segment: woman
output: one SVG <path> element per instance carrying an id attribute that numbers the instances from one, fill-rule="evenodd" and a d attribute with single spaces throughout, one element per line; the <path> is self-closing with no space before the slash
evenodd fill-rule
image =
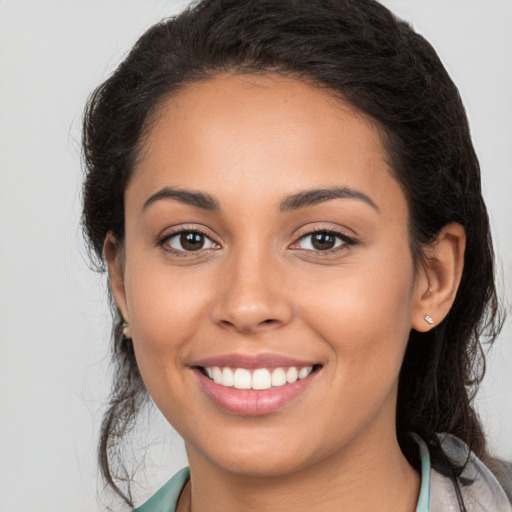
<path id="1" fill-rule="evenodd" d="M 87 171 L 84 193 L 84 227 L 93 249 L 108 268 L 116 312 L 114 355 L 117 367 L 112 399 L 103 424 L 99 461 L 108 483 L 132 504 L 113 471 L 118 442 L 149 395 L 185 442 L 190 468 L 179 473 L 138 511 L 294 510 L 349 511 L 512 510 L 496 477 L 507 480 L 486 450 L 482 428 L 470 402 L 479 381 L 480 339 L 485 333 L 493 340 L 499 329 L 488 218 L 480 189 L 479 169 L 460 96 L 429 43 L 372 0 L 250 0 L 206 0 L 147 31 L 114 74 L 91 96 L 84 122 L 84 149 Z"/>

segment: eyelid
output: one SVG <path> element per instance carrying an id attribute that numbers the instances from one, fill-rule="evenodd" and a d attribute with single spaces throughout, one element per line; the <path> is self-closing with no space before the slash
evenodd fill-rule
<path id="1" fill-rule="evenodd" d="M 205 229 L 196 225 L 194 226 L 181 225 L 172 229 L 164 234 L 158 237 L 155 245 L 167 252 L 176 254 L 182 256 L 191 256 L 200 254 L 210 250 L 222 247 Z M 334 253 L 359 243 L 353 236 L 349 235 L 342 229 L 324 226 L 315 226 L 300 234 L 289 247 L 295 250 L 301 250 L 313 253 L 324 254 Z M 197 233 L 203 236 L 208 240 L 216 247 L 211 247 L 201 248 L 194 251 L 181 250 L 171 247 L 166 247 L 166 243 L 172 238 L 180 235 L 184 233 Z M 334 236 L 343 242 L 330 249 L 323 250 L 315 249 L 304 249 L 298 246 L 299 242 L 317 233 L 325 233 Z"/>
<path id="2" fill-rule="evenodd" d="M 164 234 L 157 238 L 156 245 L 165 251 L 169 253 L 179 254 L 181 256 L 190 256 L 197 255 L 206 251 L 220 247 L 220 244 L 213 239 L 213 237 L 204 230 L 196 226 L 179 226 Z M 196 233 L 201 235 L 207 239 L 217 247 L 213 248 L 213 247 L 202 248 L 195 251 L 188 251 L 166 246 L 169 240 L 184 233 Z"/>
<path id="3" fill-rule="evenodd" d="M 291 248 L 297 250 L 302 250 L 322 254 L 335 253 L 344 248 L 356 245 L 359 242 L 353 237 L 341 230 L 330 227 L 317 226 L 300 235 L 290 247 Z M 330 249 L 324 250 L 324 251 L 316 249 L 303 249 L 299 247 L 295 247 L 300 241 L 319 233 L 323 233 L 331 235 L 341 240 L 343 242 Z"/>

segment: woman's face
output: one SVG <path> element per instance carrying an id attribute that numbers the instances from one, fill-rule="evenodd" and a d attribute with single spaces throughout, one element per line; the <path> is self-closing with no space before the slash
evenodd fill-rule
<path id="1" fill-rule="evenodd" d="M 153 122 L 125 196 L 126 234 L 124 249 L 111 264 L 112 285 L 118 305 L 130 325 L 137 361 L 148 391 L 166 418 L 184 438 L 190 459 L 244 474 L 259 475 L 285 474 L 331 458 L 346 457 L 394 435 L 398 375 L 414 315 L 418 314 L 416 278 L 409 245 L 407 203 L 401 188 L 390 173 L 378 131 L 362 114 L 315 88 L 290 78 L 224 75 L 186 87 L 163 104 Z"/>

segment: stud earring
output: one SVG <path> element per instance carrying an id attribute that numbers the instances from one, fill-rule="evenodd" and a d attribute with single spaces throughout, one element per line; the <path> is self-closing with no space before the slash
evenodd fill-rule
<path id="1" fill-rule="evenodd" d="M 127 322 L 123 322 L 122 325 L 122 334 L 124 338 L 131 339 L 131 334 L 129 325 Z"/>
<path id="2" fill-rule="evenodd" d="M 427 315 L 426 316 L 425 314 L 424 319 L 429 325 L 433 325 L 434 323 L 434 321 L 431 316 Z"/>

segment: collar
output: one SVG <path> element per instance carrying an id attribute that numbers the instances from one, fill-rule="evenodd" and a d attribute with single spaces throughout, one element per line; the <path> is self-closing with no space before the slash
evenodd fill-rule
<path id="1" fill-rule="evenodd" d="M 429 512 L 430 508 L 430 490 L 431 482 L 430 484 L 431 464 L 429 451 L 425 442 L 416 434 L 412 433 L 411 435 L 419 447 L 421 463 L 421 484 L 419 498 L 415 512 Z"/>

